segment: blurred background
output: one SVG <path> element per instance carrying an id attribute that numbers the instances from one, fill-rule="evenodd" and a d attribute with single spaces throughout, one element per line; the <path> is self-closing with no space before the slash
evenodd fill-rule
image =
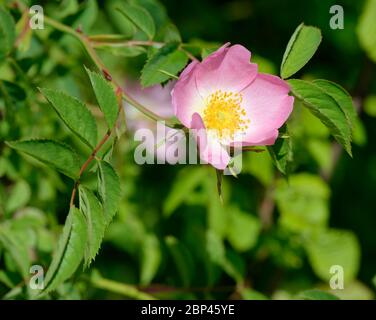
<path id="1" fill-rule="evenodd" d="M 288 1 L 266 0 L 196 0 L 184 1 L 162 0 L 137 0 L 154 18 L 160 38 L 166 25 L 173 23 L 180 32 L 182 39 L 197 57 L 227 42 L 242 44 L 252 52 L 252 60 L 258 63 L 261 71 L 278 75 L 280 63 L 289 38 L 301 22 L 319 27 L 322 32 L 323 40 L 316 55 L 296 76 L 306 79 L 321 78 L 339 83 L 351 93 L 359 115 L 354 131 L 353 158 L 349 157 L 331 138 L 327 129 L 297 102 L 288 124 L 293 148 L 293 163 L 288 180 L 279 174 L 267 152 L 244 154 L 242 172 L 238 177 L 226 176 L 223 182 L 223 206 L 216 193 L 216 173 L 210 166 L 158 165 L 136 165 L 133 156 L 137 144 L 133 139 L 133 130 L 139 126 L 155 126 L 125 104 L 125 114 L 128 130 L 119 127 L 122 134 L 114 151 L 113 160 L 121 179 L 122 196 L 118 214 L 108 229 L 100 252 L 90 269 L 78 274 L 49 297 L 64 299 L 122 299 L 128 296 L 115 285 L 132 285 L 158 298 L 185 299 L 292 299 L 306 295 L 308 290 L 321 289 L 347 299 L 374 299 L 376 283 L 376 204 L 375 200 L 376 172 L 375 132 L 376 128 L 376 91 L 375 54 L 361 46 L 359 22 L 367 15 L 376 16 L 376 6 L 373 1 L 330 0 Z M 74 182 L 31 159 L 22 156 L 5 145 L 4 141 L 35 137 L 52 137 L 72 144 L 83 153 L 87 152 L 68 131 L 37 91 L 37 87 L 59 88 L 92 104 L 96 102 L 82 65 L 93 67 L 79 44 L 69 36 L 47 28 L 30 34 L 12 59 L 0 63 L 0 229 L 0 298 L 28 299 L 31 293 L 21 280 L 31 264 L 48 265 L 69 208 L 69 197 Z M 39 1 L 47 15 L 91 34 L 117 33 L 142 40 L 113 8 L 125 2 L 119 0 L 97 1 Z M 143 96 L 156 113 L 169 114 L 169 91 L 161 87 L 143 90 L 138 87 L 137 81 L 148 52 L 133 54 L 101 50 L 101 56 L 116 78 L 135 96 Z M 330 267 L 338 264 L 344 269 L 344 290 L 329 290 Z M 344 29 L 331 30 L 329 22 L 333 15 L 328 11 L 334 3 L 344 8 Z M 6 100 L 10 101 L 12 108 L 4 117 Z M 15 10 L 11 12 L 16 21 L 22 17 Z"/>

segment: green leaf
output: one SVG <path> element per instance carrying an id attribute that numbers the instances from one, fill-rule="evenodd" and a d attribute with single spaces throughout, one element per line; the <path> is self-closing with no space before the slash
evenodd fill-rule
<path id="1" fill-rule="evenodd" d="M 131 210 L 127 214 L 126 219 L 126 223 L 117 223 L 115 222 L 109 225 L 105 235 L 106 237 L 106 241 L 109 241 L 113 245 L 120 250 L 128 253 L 133 256 L 137 256 L 139 254 L 141 246 L 147 234 L 145 227 L 142 221 L 138 215 Z"/>
<path id="2" fill-rule="evenodd" d="M 164 82 L 170 78 L 169 74 L 175 75 L 184 68 L 188 61 L 188 58 L 186 54 L 178 49 L 178 44 L 171 43 L 167 44 L 158 50 L 147 62 L 142 70 L 141 77 L 141 84 L 145 87 L 151 86 L 160 83 Z M 161 70 L 166 72 L 160 72 Z"/>
<path id="3" fill-rule="evenodd" d="M 13 47 L 16 37 L 16 30 L 15 23 L 12 16 L 10 14 L 4 7 L 0 5 L 0 61 L 10 52 Z"/>
<path id="4" fill-rule="evenodd" d="M 18 41 L 17 46 L 18 51 L 22 53 L 28 51 L 31 45 L 32 36 L 33 34 L 33 29 L 29 28 L 25 30 L 25 28 L 24 30 L 25 25 L 29 23 L 29 15 L 28 15 L 24 13 L 17 22 L 16 25 L 16 32 L 20 37 Z M 22 37 L 20 36 L 22 33 Z"/>
<path id="5" fill-rule="evenodd" d="M 360 246 L 356 237 L 352 232 L 339 230 L 330 229 L 330 230 L 320 232 L 307 241 L 305 245 L 310 263 L 316 275 L 326 282 L 334 275 L 330 273 L 331 266 L 338 265 L 342 267 L 344 271 L 344 278 L 345 284 L 350 282 L 355 279 L 359 269 L 360 259 Z"/>
<path id="6" fill-rule="evenodd" d="M 284 79 L 288 78 L 294 74 L 302 68 L 312 57 L 316 51 L 320 43 L 322 38 L 320 29 L 310 26 L 305 26 L 302 22 L 297 28 L 290 39 L 286 48 L 281 65 L 281 77 Z"/>
<path id="7" fill-rule="evenodd" d="M 54 253 L 52 261 L 46 275 L 44 293 L 46 293 L 56 289 L 61 284 L 66 280 L 71 277 L 78 267 L 83 258 L 85 250 L 87 238 L 87 228 L 84 215 L 75 207 L 71 207 L 61 236 L 59 240 L 56 252 Z"/>
<path id="8" fill-rule="evenodd" d="M 216 233 L 209 229 L 206 234 L 206 247 L 209 257 L 211 261 L 219 266 L 231 277 L 239 284 L 242 280 L 242 276 L 227 257 L 226 254 L 226 249 L 224 244 L 222 240 Z"/>
<path id="9" fill-rule="evenodd" d="M 340 299 L 336 296 L 332 294 L 321 290 L 313 289 L 311 290 L 307 290 L 299 293 L 298 295 L 298 299 L 309 300 L 338 300 Z"/>
<path id="10" fill-rule="evenodd" d="M 226 236 L 228 224 L 228 211 L 221 200 L 217 193 L 217 182 L 214 176 L 209 177 L 205 179 L 201 179 L 205 181 L 205 187 L 207 210 L 207 220 L 208 228 L 215 232 L 222 240 Z"/>
<path id="11" fill-rule="evenodd" d="M 303 233 L 307 231 L 320 230 L 327 226 L 329 215 L 329 202 L 330 190 L 326 183 L 321 178 L 317 176 L 305 173 L 299 173 L 301 174 L 291 175 L 288 181 L 284 179 L 279 179 L 276 184 L 275 199 L 280 213 L 279 224 L 285 228 L 296 232 Z"/>
<path id="12" fill-rule="evenodd" d="M 202 60 L 203 60 L 212 53 L 216 51 L 219 48 L 213 47 L 209 47 L 211 48 L 202 48 L 201 52 L 201 56 Z"/>
<path id="13" fill-rule="evenodd" d="M 20 235 L 15 232 L 10 228 L 6 225 L 0 225 L 0 243 L 4 248 L 6 252 L 10 255 L 22 277 L 26 280 L 29 275 L 29 270 L 31 263 L 27 245 Z"/>
<path id="14" fill-rule="evenodd" d="M 63 92 L 55 90 L 43 88 L 39 88 L 42 93 L 52 105 L 59 116 L 69 128 L 71 130 L 85 143 L 90 147 L 95 147 L 97 140 L 97 128 L 95 120 L 93 116 L 84 103 L 77 99 Z"/>
<path id="15" fill-rule="evenodd" d="M 162 255 L 160 246 L 158 238 L 153 234 L 148 234 L 143 240 L 141 247 L 141 258 L 140 283 L 143 285 L 148 285 L 152 280 L 155 276 L 159 268 L 162 259 Z"/>
<path id="16" fill-rule="evenodd" d="M 372 117 L 376 117 L 376 95 L 371 95 L 367 97 L 366 98 L 364 102 L 364 111 L 367 115 Z"/>
<path id="17" fill-rule="evenodd" d="M 343 289 L 332 289 L 328 288 L 329 292 L 335 294 L 339 299 L 344 300 L 374 300 L 375 296 L 373 290 L 368 287 L 364 284 L 359 281 L 355 280 L 349 283 L 345 283 Z"/>
<path id="18" fill-rule="evenodd" d="M 303 80 L 292 79 L 288 80 L 292 93 L 299 99 L 301 99 L 305 106 L 310 110 L 312 114 L 319 118 L 324 125 L 327 126 L 331 133 L 339 143 L 343 146 L 350 156 L 352 155 L 351 150 L 351 128 L 345 114 L 335 99 L 328 94 L 317 85 Z"/>
<path id="19" fill-rule="evenodd" d="M 290 173 L 293 162 L 293 155 L 292 140 L 287 129 L 287 124 L 279 130 L 282 137 L 277 139 L 274 145 L 266 147 L 271 157 L 274 164 L 277 168 L 282 174 L 287 175 Z"/>
<path id="20" fill-rule="evenodd" d="M 7 274 L 7 273 L 1 270 L 0 271 L 0 283 L 4 284 L 6 286 L 11 289 L 15 287 L 15 283 L 14 285 L 11 280 Z"/>
<path id="21" fill-rule="evenodd" d="M 80 27 L 85 33 L 89 32 L 91 28 L 97 20 L 98 12 L 98 5 L 96 0 L 88 0 L 84 2 L 83 7 L 80 12 L 78 16 L 74 22 L 72 26 L 75 30 L 76 29 Z"/>
<path id="22" fill-rule="evenodd" d="M 69 147 L 63 143 L 51 140 L 26 140 L 24 141 L 16 141 L 6 142 L 8 146 L 17 150 L 23 152 L 52 167 L 71 178 L 76 179 L 78 175 L 80 168 L 80 164 L 79 159 L 75 152 Z"/>
<path id="23" fill-rule="evenodd" d="M 268 300 L 268 298 L 266 296 L 259 292 L 252 289 L 247 288 L 241 291 L 241 295 L 244 300 Z"/>
<path id="24" fill-rule="evenodd" d="M 163 209 L 165 216 L 170 216 L 174 210 L 178 208 L 184 201 L 194 190 L 203 180 L 206 175 L 206 170 L 202 167 L 197 167 L 193 168 L 188 166 L 180 171 L 178 175 L 175 180 L 170 192 L 166 199 L 164 203 Z"/>
<path id="25" fill-rule="evenodd" d="M 87 72 L 91 82 L 92 86 L 100 108 L 104 115 L 106 121 L 110 130 L 113 128 L 116 122 L 119 108 L 118 101 L 113 88 L 111 84 L 102 76 L 95 72 L 90 71 L 89 69 L 85 68 Z"/>
<path id="26" fill-rule="evenodd" d="M 274 174 L 274 170 L 271 158 L 267 152 L 262 152 L 258 153 L 252 152 L 248 152 L 243 154 L 243 172 L 248 173 L 252 175 L 260 181 L 264 186 L 268 186 L 272 182 Z M 278 140 L 275 142 L 278 143 Z"/>
<path id="27" fill-rule="evenodd" d="M 356 109 L 353 104 L 352 98 L 346 90 L 339 85 L 330 81 L 322 79 L 318 79 L 313 81 L 313 83 L 320 87 L 323 91 L 334 99 L 340 107 L 345 115 L 349 125 L 353 129 L 357 119 Z"/>
<path id="28" fill-rule="evenodd" d="M 182 41 L 182 39 L 179 31 L 175 25 L 171 23 L 169 23 L 165 25 L 161 31 L 162 36 L 163 40 L 165 43 L 172 42 L 176 42 L 181 43 Z"/>
<path id="29" fill-rule="evenodd" d="M 6 206 L 6 210 L 8 213 L 12 213 L 18 209 L 22 208 L 24 206 L 29 202 L 31 196 L 31 192 L 30 185 L 24 180 L 19 180 L 14 186 L 8 199 L 7 198 Z"/>
<path id="30" fill-rule="evenodd" d="M 101 46 L 96 49 L 98 49 L 106 51 L 117 57 L 135 57 L 140 55 L 146 53 L 146 49 L 144 47 L 138 46 L 115 46 L 107 45 L 105 46 Z"/>
<path id="31" fill-rule="evenodd" d="M 367 131 L 364 123 L 358 117 L 355 122 L 353 130 L 353 143 L 354 143 L 359 146 L 365 146 L 367 143 Z"/>
<path id="32" fill-rule="evenodd" d="M 179 240 L 172 236 L 168 236 L 165 240 L 166 240 L 166 244 L 173 259 L 182 282 L 183 287 L 188 287 L 190 284 L 193 276 L 193 272 L 194 268 L 192 257 L 189 251 Z"/>
<path id="33" fill-rule="evenodd" d="M 25 108 L 25 104 L 27 100 L 27 95 L 24 88 L 22 88 L 19 84 L 12 82 L 4 80 L 0 80 L 0 92 L 3 97 L 4 103 L 8 113 L 7 118 L 13 117 L 16 112 L 17 108 Z"/>
<path id="34" fill-rule="evenodd" d="M 241 252 L 249 250 L 255 246 L 257 242 L 259 234 L 261 230 L 261 224 L 259 220 L 255 217 L 238 209 L 238 208 L 233 207 L 228 210 L 229 218 L 227 228 L 227 238 L 229 242 L 233 247 L 233 248 L 239 252 Z"/>
<path id="35" fill-rule="evenodd" d="M 376 0 L 369 0 L 365 3 L 357 28 L 357 33 L 361 47 L 365 50 L 369 57 L 376 63 Z"/>
<path id="36" fill-rule="evenodd" d="M 101 205 L 99 201 L 93 193 L 88 189 L 84 187 L 80 186 L 79 188 L 80 210 L 85 215 L 87 227 L 87 242 L 85 252 L 85 265 L 88 266 L 97 254 L 101 245 L 104 235 L 106 226 L 105 217 Z"/>
<path id="37" fill-rule="evenodd" d="M 106 1 L 104 4 L 106 15 L 114 26 L 115 30 L 119 30 L 119 31 L 124 37 L 129 38 L 130 38 L 136 33 L 137 29 L 133 23 L 127 18 L 123 17 L 125 16 L 118 10 L 119 5 L 120 7 L 124 6 L 125 1 L 123 0 L 114 0 L 112 1 Z"/>
<path id="38" fill-rule="evenodd" d="M 98 189 L 99 193 L 103 206 L 104 214 L 107 226 L 110 223 L 117 211 L 120 199 L 120 180 L 116 172 L 109 162 L 103 161 L 99 161 L 98 180 Z"/>
<path id="39" fill-rule="evenodd" d="M 121 8 L 117 8 L 124 16 L 132 22 L 135 26 L 141 30 L 147 35 L 150 40 L 152 40 L 155 34 L 155 26 L 154 21 L 152 17 L 147 10 L 139 6 L 125 3 Z"/>

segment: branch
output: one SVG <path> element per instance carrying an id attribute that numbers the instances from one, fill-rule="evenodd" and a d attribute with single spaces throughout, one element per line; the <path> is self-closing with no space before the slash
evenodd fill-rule
<path id="1" fill-rule="evenodd" d="M 94 287 L 112 292 L 122 295 L 129 298 L 141 300 L 155 300 L 156 298 L 149 294 L 141 291 L 134 287 L 134 286 L 118 282 L 100 277 L 92 277 L 90 282 Z"/>
<path id="2" fill-rule="evenodd" d="M 92 43 L 90 42 L 90 38 L 74 29 L 46 16 L 45 15 L 44 20 L 46 24 L 60 31 L 71 35 L 77 39 L 83 46 L 85 50 L 95 65 L 100 70 L 107 80 L 111 82 L 118 89 L 122 90 L 123 99 L 129 103 L 139 111 L 144 114 L 151 119 L 155 121 L 164 121 L 166 125 L 175 128 L 176 124 L 170 119 L 166 119 L 156 114 L 146 107 L 129 96 L 125 91 L 116 81 L 111 75 L 107 68 L 103 63 L 97 54 L 94 48 Z"/>

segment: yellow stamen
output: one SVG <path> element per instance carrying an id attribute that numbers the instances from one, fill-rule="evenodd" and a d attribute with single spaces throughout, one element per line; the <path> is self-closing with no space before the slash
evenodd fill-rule
<path id="1" fill-rule="evenodd" d="M 206 128 L 215 131 L 220 139 L 230 139 L 234 138 L 235 133 L 244 132 L 248 127 L 250 120 L 245 118 L 246 114 L 245 110 L 241 106 L 243 99 L 241 94 L 219 90 L 217 90 L 206 98 L 206 108 L 204 109 L 203 120 Z"/>

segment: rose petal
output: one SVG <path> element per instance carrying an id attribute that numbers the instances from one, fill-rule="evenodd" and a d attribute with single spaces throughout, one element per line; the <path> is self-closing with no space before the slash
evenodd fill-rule
<path id="1" fill-rule="evenodd" d="M 251 120 L 247 130 L 241 139 L 245 145 L 254 145 L 273 144 L 278 134 L 278 129 L 276 135 L 276 129 L 280 128 L 286 121 L 291 113 L 293 108 L 294 98 L 288 95 L 289 91 L 289 87 L 286 82 L 275 76 L 262 74 L 259 74 L 251 85 L 246 88 L 242 91 L 243 97 L 243 106 L 246 110 L 247 118 Z"/>
<path id="2" fill-rule="evenodd" d="M 230 160 L 230 157 L 227 151 L 220 143 L 217 139 L 212 138 L 210 132 L 204 128 L 205 126 L 201 117 L 197 112 L 192 116 L 191 128 L 196 130 L 196 134 L 194 134 L 196 140 L 198 145 L 200 158 L 205 163 L 209 163 L 214 167 L 219 170 L 224 170 L 227 166 Z"/>
<path id="3" fill-rule="evenodd" d="M 197 76 L 196 74 L 197 87 L 200 94 L 204 99 L 209 95 L 217 90 L 239 92 L 251 83 L 257 75 L 257 65 L 250 62 L 251 52 L 241 45 L 235 45 L 228 48 L 224 46 L 220 49 L 206 58 L 197 68 Z"/>
<path id="4" fill-rule="evenodd" d="M 171 91 L 172 103 L 174 110 L 175 115 L 180 121 L 186 127 L 190 128 L 190 124 L 192 116 L 195 112 L 201 112 L 204 106 L 203 100 L 201 98 L 197 90 L 195 78 L 195 71 L 199 63 L 196 61 L 194 61 L 185 69 L 176 84 L 173 90 Z"/>

